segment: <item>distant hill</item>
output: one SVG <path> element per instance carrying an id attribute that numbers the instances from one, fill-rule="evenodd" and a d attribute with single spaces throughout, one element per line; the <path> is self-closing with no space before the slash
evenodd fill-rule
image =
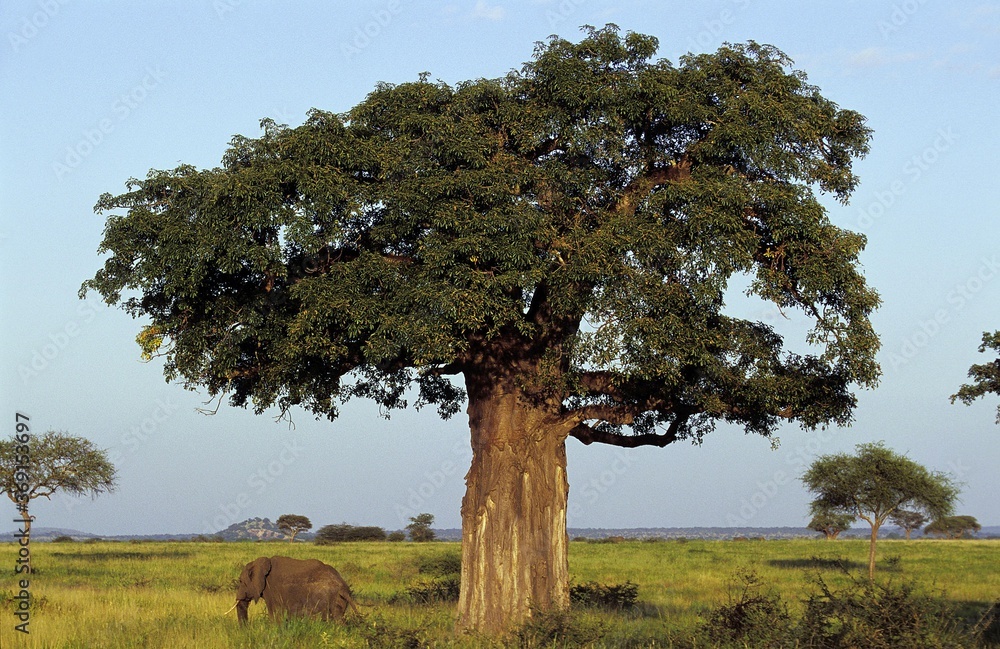
<path id="1" fill-rule="evenodd" d="M 83 540 L 96 537 L 95 535 L 88 533 L 72 529 L 33 526 L 30 531 L 30 539 L 33 541 L 47 541 L 60 536 L 68 536 L 78 540 Z M 0 534 L 0 542 L 5 542 L 14 541 L 17 530 L 4 534 Z"/>
<path id="2" fill-rule="evenodd" d="M 726 540 L 735 538 L 766 539 L 819 538 L 819 534 L 805 528 L 789 527 L 756 528 L 706 527 L 672 528 L 657 527 L 653 528 L 569 528 L 568 533 L 570 538 L 600 539 L 610 537 L 622 537 L 626 539 L 646 539 L 651 538 L 674 539 L 680 538 L 695 539 Z M 206 535 L 196 534 L 160 534 L 101 536 L 72 529 L 34 526 L 31 530 L 31 540 L 36 541 L 49 541 L 59 536 L 69 536 L 78 541 L 93 539 L 119 540 L 181 541 L 195 538 L 204 539 Z M 218 536 L 227 541 L 284 541 L 288 538 L 268 518 L 252 518 L 234 524 L 212 536 Z M 451 528 L 447 529 L 435 529 L 436 538 L 442 541 L 461 541 L 461 529 Z M 843 533 L 840 538 L 868 538 L 871 531 L 867 528 L 854 528 Z M 1000 538 L 1000 526 L 983 527 L 976 539 Z M 880 538 L 903 537 L 900 529 L 890 527 L 880 530 Z M 16 530 L 0 535 L 0 542 L 14 542 Z M 296 541 L 308 541 L 315 537 L 313 533 L 301 533 L 296 536 Z M 925 538 L 921 533 L 915 533 L 913 539 Z"/>
<path id="3" fill-rule="evenodd" d="M 649 539 L 653 538 L 668 539 L 686 538 L 691 539 L 726 540 L 735 538 L 768 539 L 818 538 L 822 535 L 807 528 L 787 527 L 773 527 L 769 528 L 753 527 L 738 528 L 730 527 L 691 527 L 687 528 L 568 528 L 569 539 L 599 539 L 611 537 L 622 537 L 626 539 Z M 461 529 L 443 529 L 434 531 L 439 540 L 461 541 Z M 841 533 L 841 538 L 870 538 L 870 528 L 854 528 Z M 975 538 L 1000 538 L 1000 526 L 984 527 Z M 889 527 L 880 529 L 880 538 L 904 537 L 903 531 L 897 528 Z M 913 539 L 923 538 L 922 533 L 914 533 Z"/>
<path id="4" fill-rule="evenodd" d="M 262 540 L 286 540 L 286 535 L 273 522 L 266 518 L 251 518 L 242 522 L 234 524 L 216 534 L 227 541 Z"/>

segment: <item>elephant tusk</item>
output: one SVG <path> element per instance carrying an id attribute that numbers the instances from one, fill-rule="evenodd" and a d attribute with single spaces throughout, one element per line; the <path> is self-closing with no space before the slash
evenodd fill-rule
<path id="1" fill-rule="evenodd" d="M 239 602 L 239 600 L 237 600 L 237 602 L 228 610 L 223 614 L 224 616 L 229 614 L 231 612 L 236 608 Z"/>

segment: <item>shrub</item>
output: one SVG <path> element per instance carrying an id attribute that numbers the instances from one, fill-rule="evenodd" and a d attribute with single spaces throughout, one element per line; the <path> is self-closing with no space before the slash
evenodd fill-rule
<path id="1" fill-rule="evenodd" d="M 442 554 L 433 554 L 417 556 L 416 565 L 418 574 L 431 576 L 432 579 L 420 582 L 389 597 L 389 603 L 403 603 L 426 604 L 441 602 L 456 602 L 459 597 L 461 577 L 461 555 L 457 552 L 449 552 Z"/>
<path id="2" fill-rule="evenodd" d="M 354 630 L 365 639 L 367 648 L 375 649 L 422 649 L 429 646 L 424 629 L 411 629 L 403 627 L 378 615 L 374 615 L 363 618 L 356 616 L 347 616 L 346 621 L 348 628 Z"/>
<path id="3" fill-rule="evenodd" d="M 9 608 L 14 609 L 19 601 L 16 597 L 17 596 L 14 590 L 0 590 L 0 607 L 6 613 Z M 35 611 L 43 610 L 49 606 L 50 600 L 45 596 L 32 595 L 30 601 L 31 608 Z M 34 569 L 32 573 L 38 573 Z"/>
<path id="4" fill-rule="evenodd" d="M 638 586 L 629 581 L 623 583 L 606 585 L 595 582 L 589 582 L 571 586 L 569 595 L 571 604 L 614 609 L 632 608 L 637 603 Z"/>
<path id="5" fill-rule="evenodd" d="M 571 616 L 568 610 L 558 610 L 543 612 L 533 610 L 530 618 L 520 627 L 512 633 L 512 645 L 525 649 L 556 647 L 581 647 L 592 646 L 601 640 L 605 633 L 605 626 L 600 622 L 588 622 Z"/>
<path id="6" fill-rule="evenodd" d="M 799 633 L 804 645 L 818 649 L 838 649 L 842 647 L 864 647 L 868 649 L 889 649 L 899 647 L 911 649 L 958 649 L 975 647 L 976 643 L 972 633 L 958 624 L 954 609 L 941 598 L 919 592 L 913 584 L 906 583 L 881 585 L 870 580 L 852 578 L 852 583 L 840 591 L 834 591 L 818 576 L 817 583 L 820 592 L 809 597 Z"/>
<path id="7" fill-rule="evenodd" d="M 60 535 L 52 539 L 51 542 L 56 543 L 64 543 L 75 542 L 75 539 L 73 537 L 66 535 Z"/>
<path id="8" fill-rule="evenodd" d="M 372 526 L 354 526 L 344 523 L 337 525 L 326 525 L 318 530 L 315 537 L 315 544 L 323 545 L 341 542 L 360 541 L 386 541 L 387 535 L 383 528 Z"/>
<path id="9" fill-rule="evenodd" d="M 386 540 L 390 542 L 400 542 L 405 541 L 406 537 L 406 533 L 402 531 L 396 531 L 390 532 L 387 536 Z"/>
<path id="10" fill-rule="evenodd" d="M 741 570 L 736 573 L 735 578 L 729 588 L 728 602 L 711 611 L 701 630 L 712 643 L 773 649 L 786 646 L 792 634 L 792 621 L 786 607 L 778 594 L 765 589 L 760 577 L 753 570 Z"/>
<path id="11" fill-rule="evenodd" d="M 989 606 L 980 618 L 974 628 L 974 632 L 980 642 L 984 646 L 1000 646 L 1000 600 L 998 600 L 990 606 Z"/>
<path id="12" fill-rule="evenodd" d="M 450 552 L 445 554 L 425 555 L 417 557 L 417 567 L 418 573 L 441 577 L 461 574 L 461 554 L 458 552 Z"/>
<path id="13" fill-rule="evenodd" d="M 975 629 L 963 627 L 958 621 L 955 609 L 941 598 L 919 592 L 913 584 L 878 584 L 866 578 L 856 578 L 847 573 L 852 583 L 840 590 L 831 589 L 820 575 L 816 577 L 816 591 L 807 600 L 803 617 L 796 622 L 792 619 L 779 595 L 768 590 L 753 571 L 738 572 L 727 603 L 711 611 L 701 626 L 700 633 L 712 646 L 769 649 L 787 649 L 802 647 L 813 649 L 970 649 L 977 647 L 976 634 L 986 642 L 987 614 Z"/>
<path id="14" fill-rule="evenodd" d="M 389 604 L 403 603 L 426 604 L 457 602 L 459 598 L 461 580 L 459 575 L 452 575 L 445 577 L 419 583 L 409 587 L 399 593 L 392 595 L 389 599 Z"/>

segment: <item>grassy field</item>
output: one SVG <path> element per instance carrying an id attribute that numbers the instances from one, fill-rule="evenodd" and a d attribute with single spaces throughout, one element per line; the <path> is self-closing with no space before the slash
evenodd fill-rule
<path id="1" fill-rule="evenodd" d="M 452 604 L 419 605 L 389 602 L 407 587 L 429 579 L 417 571 L 422 556 L 458 554 L 457 543 L 357 543 L 320 547 L 309 544 L 251 543 L 98 543 L 32 543 L 31 595 L 35 600 L 28 636 L 15 632 L 13 612 L 15 544 L 0 544 L 0 647 L 78 647 L 82 648 L 181 647 L 342 647 L 391 646 L 418 641 L 425 647 L 482 647 L 501 646 L 484 638 L 454 637 Z M 600 630 L 599 646 L 688 648 L 698 645 L 692 635 L 706 612 L 725 602 L 737 571 L 752 569 L 795 609 L 814 588 L 818 572 L 833 585 L 849 579 L 832 565 L 837 558 L 853 564 L 858 575 L 865 572 L 867 543 L 848 539 L 835 542 L 798 540 L 790 541 L 675 541 L 604 544 L 573 542 L 569 553 L 573 582 L 619 583 L 628 580 L 638 585 L 639 605 L 626 613 L 586 609 L 575 615 L 583 629 Z M 251 606 L 250 626 L 238 629 L 234 614 L 222 615 L 234 602 L 235 580 L 244 564 L 257 557 L 279 554 L 323 560 L 339 569 L 362 605 L 362 616 L 346 625 L 301 619 L 277 626 L 267 619 L 263 602 Z M 880 579 L 911 580 L 957 604 L 959 615 L 974 618 L 1000 597 L 1000 541 L 928 541 L 880 541 Z"/>

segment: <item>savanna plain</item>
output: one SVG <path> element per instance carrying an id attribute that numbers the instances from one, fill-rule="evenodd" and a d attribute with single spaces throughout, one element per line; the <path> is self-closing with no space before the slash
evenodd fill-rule
<path id="1" fill-rule="evenodd" d="M 31 594 L 33 601 L 28 635 L 14 631 L 15 566 L 17 545 L 0 543 L 0 648 L 247 647 L 496 647 L 517 646 L 670 647 L 755 646 L 750 640 L 733 643 L 713 641 L 702 632 L 712 613 L 746 595 L 749 575 L 756 593 L 779 597 L 791 616 L 801 615 L 806 602 L 825 583 L 831 590 L 866 578 L 867 541 L 858 540 L 804 540 L 571 542 L 569 558 L 573 584 L 636 585 L 637 604 L 620 609 L 575 605 L 570 618 L 539 624 L 503 639 L 455 635 L 452 601 L 422 602 L 412 594 L 432 592 L 449 578 L 437 568 L 457 565 L 458 543 L 350 543 L 322 546 L 305 543 L 85 542 L 32 544 Z M 984 613 L 1000 598 L 1000 542 L 987 540 L 935 541 L 886 541 L 880 541 L 878 583 L 911 585 L 945 603 L 957 626 L 982 627 Z M 225 614 L 235 601 L 236 580 L 243 565 L 257 557 L 276 555 L 319 559 L 337 568 L 351 585 L 361 610 L 342 623 L 309 620 L 269 621 L 263 601 L 250 606 L 250 624 L 239 628 L 233 612 Z M 1000 647 L 1000 639 L 982 633 L 975 646 Z"/>

